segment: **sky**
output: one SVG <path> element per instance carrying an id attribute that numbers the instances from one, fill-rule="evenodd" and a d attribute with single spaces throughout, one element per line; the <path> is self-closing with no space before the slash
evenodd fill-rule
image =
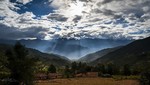
<path id="1" fill-rule="evenodd" d="M 141 39 L 150 36 L 150 0 L 0 0 L 0 39 L 39 39 L 48 40 L 60 38 L 73 38 L 77 39 L 86 38 L 90 38 L 111 39 L 125 39 L 129 40 L 134 39 Z"/>

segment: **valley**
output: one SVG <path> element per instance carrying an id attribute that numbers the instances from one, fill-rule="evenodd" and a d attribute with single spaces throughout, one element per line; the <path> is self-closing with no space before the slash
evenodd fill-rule
<path id="1" fill-rule="evenodd" d="M 25 40 L 24 42 L 16 41 L 14 42 L 18 42 L 15 45 L 6 43 L 0 44 L 0 54 L 2 58 L 1 59 L 2 62 L 0 64 L 3 69 L 3 70 L 0 71 L 1 78 L 5 78 L 11 74 L 8 69 L 20 69 L 20 70 L 25 68 L 19 67 L 21 68 L 15 68 L 17 67 L 11 68 L 12 63 L 10 67 L 8 62 L 13 63 L 19 64 L 18 63 L 22 64 L 26 63 L 26 65 L 30 65 L 30 63 L 35 63 L 34 65 L 36 69 L 34 69 L 36 73 L 34 75 L 35 80 L 33 81 L 37 81 L 35 85 L 62 85 L 66 84 L 63 82 L 65 82 L 69 85 L 75 85 L 73 84 L 84 85 L 115 85 L 117 84 L 122 85 L 126 84 L 131 85 L 141 85 L 138 83 L 143 82 L 141 83 L 146 82 L 142 79 L 142 75 L 143 76 L 149 75 L 149 70 L 150 62 L 149 64 L 150 58 L 150 37 L 147 38 L 139 40 L 137 40 L 125 45 L 121 44 L 121 46 L 118 46 L 109 48 L 105 48 L 96 52 L 88 54 L 83 57 L 76 60 L 75 61 L 68 59 L 68 57 L 63 56 L 53 53 L 48 53 L 39 51 L 35 48 L 27 48 L 21 43 L 25 43 Z M 80 51 L 81 47 L 77 45 L 72 45 L 68 44 L 66 48 L 62 42 L 57 42 L 60 43 L 56 45 L 54 49 L 59 51 L 63 51 L 67 53 L 73 52 L 77 50 Z M 27 41 L 26 40 L 26 45 L 30 46 L 30 43 L 27 44 L 27 42 L 32 42 L 33 44 L 33 41 Z M 4 63 L 8 64 L 9 68 L 3 64 Z M 27 59 L 27 61 L 24 61 L 24 58 Z M 27 55 L 23 57 L 19 57 L 24 55 Z M 72 41 L 70 42 L 66 42 L 68 43 L 72 43 Z M 69 50 L 69 49 L 73 48 L 73 50 Z M 24 53 L 20 55 L 20 52 Z M 116 76 L 121 76 L 119 77 L 114 77 Z M 86 49 L 88 48 L 84 48 L 82 49 Z M 19 53 L 19 54 L 15 54 L 15 53 Z M 19 49 L 21 50 L 16 50 Z"/>

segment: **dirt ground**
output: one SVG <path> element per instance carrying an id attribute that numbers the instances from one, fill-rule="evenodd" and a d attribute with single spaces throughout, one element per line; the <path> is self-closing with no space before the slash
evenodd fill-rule
<path id="1" fill-rule="evenodd" d="M 73 78 L 71 79 L 58 79 L 43 81 L 39 81 L 35 84 L 38 85 L 139 85 L 139 82 L 136 80 L 115 80 L 111 78 Z"/>

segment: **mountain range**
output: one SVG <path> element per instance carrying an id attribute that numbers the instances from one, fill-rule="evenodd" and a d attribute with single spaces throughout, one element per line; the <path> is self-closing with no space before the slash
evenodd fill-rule
<path id="1" fill-rule="evenodd" d="M 116 47 L 117 46 L 125 45 L 133 41 L 131 40 L 118 40 L 102 39 L 95 39 L 97 38 L 93 39 L 89 38 L 82 39 L 76 40 L 78 39 L 73 39 L 59 38 L 61 39 L 45 40 L 36 39 L 34 40 L 7 40 L 1 39 L 0 42 L 2 44 L 8 44 L 13 45 L 18 41 L 25 45 L 26 47 L 35 49 L 45 53 L 61 55 L 62 56 L 64 56 L 70 59 L 78 59 L 90 53 L 92 53 L 103 49 Z"/>

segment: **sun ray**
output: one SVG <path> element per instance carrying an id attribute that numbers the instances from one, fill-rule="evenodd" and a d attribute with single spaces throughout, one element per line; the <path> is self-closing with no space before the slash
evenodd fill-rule
<path id="1" fill-rule="evenodd" d="M 71 3 L 69 8 L 68 11 L 68 15 L 74 16 L 77 15 L 82 15 L 85 8 L 84 7 L 84 3 L 79 1 L 80 0 L 78 0 L 74 3 Z"/>

